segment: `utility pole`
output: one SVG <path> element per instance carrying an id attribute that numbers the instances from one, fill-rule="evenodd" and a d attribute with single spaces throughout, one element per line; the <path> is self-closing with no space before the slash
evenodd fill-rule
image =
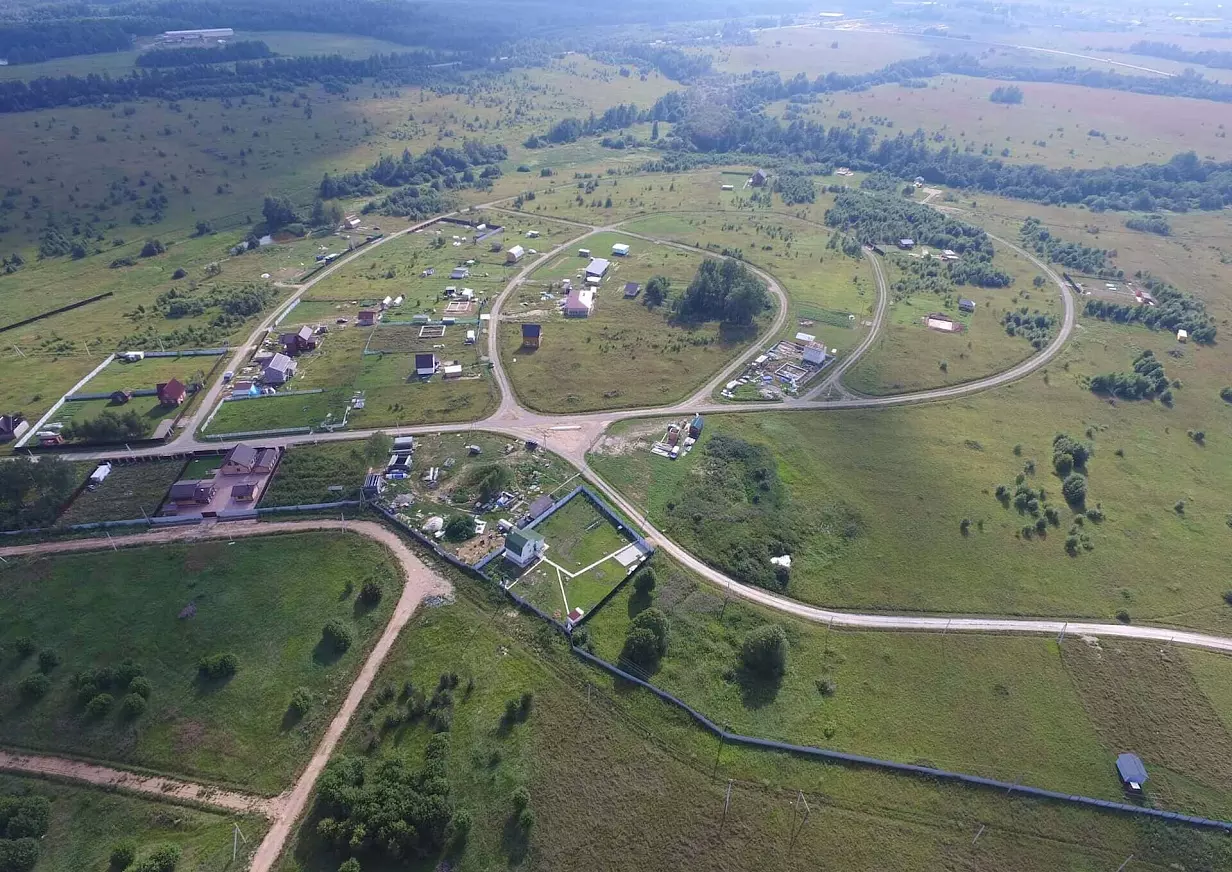
<path id="1" fill-rule="evenodd" d="M 237 822 L 233 822 L 233 863 L 235 862 L 238 854 L 238 846 L 241 840 L 246 845 L 248 844 L 247 840 L 242 833 Z"/>
<path id="2" fill-rule="evenodd" d="M 1065 622 L 1058 636 L 1057 640 L 1057 644 L 1061 645 L 1064 641 L 1068 625 L 1068 622 Z"/>
<path id="3" fill-rule="evenodd" d="M 987 825 L 981 824 L 981 825 L 972 842 L 972 846 L 974 846 L 984 831 Z"/>
<path id="4" fill-rule="evenodd" d="M 788 848 L 788 858 L 793 852 L 795 843 L 798 836 L 811 816 L 811 810 L 802 791 L 798 791 L 798 796 L 796 801 L 793 805 L 793 812 L 792 833 Z M 797 814 L 801 805 L 803 808 L 803 815 L 799 821 L 799 825 L 796 824 Z"/>
<path id="5" fill-rule="evenodd" d="M 722 816 L 719 829 L 719 836 L 721 838 L 727 814 L 729 809 L 732 790 L 733 779 L 729 779 L 727 786 L 723 808 Z"/>
<path id="6" fill-rule="evenodd" d="M 1122 872 L 1129 863 L 1133 860 L 1134 856 L 1132 853 L 1118 868 L 1115 872 Z"/>

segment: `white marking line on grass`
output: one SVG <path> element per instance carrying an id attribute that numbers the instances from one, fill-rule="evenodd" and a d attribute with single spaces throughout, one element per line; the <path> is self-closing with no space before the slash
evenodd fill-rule
<path id="1" fill-rule="evenodd" d="M 561 577 L 561 572 L 560 567 L 556 566 L 557 577 L 564 605 L 564 614 L 569 615 L 569 609 L 562 578 Z"/>
<path id="2" fill-rule="evenodd" d="M 629 546 L 623 546 L 622 548 L 607 555 L 587 566 L 575 572 L 571 572 L 555 563 L 548 558 L 542 557 L 543 561 L 555 567 L 558 571 L 563 573 L 572 580 L 573 579 L 587 572 L 619 554 Z"/>

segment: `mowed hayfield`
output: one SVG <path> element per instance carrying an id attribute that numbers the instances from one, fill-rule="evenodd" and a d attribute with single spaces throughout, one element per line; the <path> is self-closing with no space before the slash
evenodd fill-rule
<path id="1" fill-rule="evenodd" d="M 788 496 L 788 517 L 814 517 L 797 546 L 787 596 L 829 606 L 864 609 L 1099 617 L 1146 621 L 1227 631 L 1232 628 L 1232 609 L 1222 599 L 1228 585 L 1222 567 L 1232 506 L 1223 496 L 1232 482 L 1232 468 L 1223 447 L 1232 436 L 1232 417 L 1218 393 L 1228 380 L 1220 348 L 1185 347 L 1179 355 L 1172 335 L 1084 320 L 1066 351 L 1043 371 L 1010 386 L 944 404 L 896 409 L 707 417 L 706 437 L 722 432 L 770 448 Z M 671 512 L 703 464 L 703 449 L 673 463 L 644 451 L 661 422 L 617 424 L 590 460 L 597 473 L 648 509 L 651 522 L 704 559 L 719 543 L 696 540 L 691 521 Z M 1060 496 L 1060 479 L 1052 473 L 1052 439 L 1061 432 L 1094 444 L 1086 506 L 1100 506 L 1105 518 L 1082 529 L 1094 548 L 1069 557 L 1064 546 L 1073 515 Z M 1128 370 L 1136 354 L 1148 348 L 1166 363 L 1168 377 L 1181 381 L 1173 408 L 1149 401 L 1111 403 L 1089 391 L 1085 382 L 1091 375 Z M 1036 518 L 999 503 L 993 493 L 999 483 L 1013 488 L 1019 473 L 1060 511 L 1061 524 L 1028 539 L 1020 532 Z M 1185 555 L 1183 572 L 1176 571 L 1178 554 Z M 965 537 L 960 526 L 965 517 L 971 525 Z M 1202 442 L 1188 434 L 1205 431 Z"/>
<path id="2" fill-rule="evenodd" d="M 351 429 L 478 419 L 487 415 L 498 401 L 495 384 L 480 359 L 483 342 L 466 343 L 466 332 L 477 327 L 474 323 L 449 326 L 441 338 L 419 338 L 419 326 L 344 327 L 323 336 L 317 350 L 298 356 L 296 376 L 283 388 L 289 391 L 318 390 L 322 393 L 223 401 L 205 429 L 209 435 L 300 427 L 320 428 L 327 424 L 340 425 L 344 419 Z M 440 371 L 427 379 L 415 376 L 415 352 L 435 353 L 441 362 L 457 362 L 463 366 L 463 377 L 446 379 Z M 363 409 L 347 409 L 361 393 L 365 401 Z M 393 350 L 364 354 L 374 346 Z M 290 321 L 283 328 L 294 329 Z"/>
<path id="3" fill-rule="evenodd" d="M 633 664 L 622 663 L 734 731 L 766 738 L 927 765 L 1114 800 L 1123 798 L 1112 761 L 1125 748 L 1139 752 L 1150 770 L 1153 805 L 1225 818 L 1232 806 L 1223 760 L 1232 740 L 1226 696 L 1204 693 L 1189 666 L 1189 652 L 1139 643 L 1071 637 L 1059 646 L 1054 638 L 857 632 L 794 619 L 732 598 L 725 606 L 723 592 L 668 561 L 655 557 L 658 585 L 648 597 L 627 586 L 586 623 L 597 654 L 616 663 L 631 619 L 646 608 L 658 608 L 668 616 L 670 627 L 668 654 L 648 673 Z M 742 667 L 739 648 L 746 635 L 767 623 L 783 626 L 789 640 L 788 669 L 779 680 L 760 677 Z M 1226 669 L 1230 661 L 1219 655 L 1197 654 L 1203 668 Z"/>
<path id="4" fill-rule="evenodd" d="M 844 384 L 857 392 L 872 395 L 892 394 L 967 382 L 1005 370 L 1038 352 L 1023 335 L 1008 336 L 1002 321 L 1006 313 L 1027 306 L 1030 313 L 1041 313 L 1056 319 L 1050 335 L 1058 334 L 1062 312 L 1061 290 L 1050 281 L 1037 289 L 1033 280 L 1043 274 L 1025 258 L 1003 245 L 997 244 L 994 264 L 1012 275 L 1015 282 L 1005 289 L 956 285 L 955 292 L 944 296 L 928 293 L 902 295 L 893 290 L 908 256 L 892 253 L 884 261 L 892 296 L 885 323 L 874 344 L 844 378 Z M 963 332 L 947 333 L 928 328 L 923 320 L 932 313 L 942 313 L 963 326 Z M 974 313 L 960 312 L 957 302 L 964 297 L 977 303 Z"/>
<path id="5" fill-rule="evenodd" d="M 588 317 L 566 317 L 560 312 L 564 296 L 559 283 L 568 277 L 575 287 L 583 287 L 580 275 L 590 261 L 572 248 L 545 262 L 502 303 L 500 333 L 501 358 L 519 399 L 534 409 L 551 412 L 572 412 L 657 405 L 681 399 L 745 348 L 771 316 L 770 310 L 749 327 L 728 326 L 713 322 L 686 325 L 670 318 L 671 297 L 684 292 L 704 255 L 611 231 L 579 239 L 576 245 L 612 262 L 595 296 L 594 307 Z M 656 274 L 671 279 L 669 298 L 663 306 L 652 308 L 644 304 L 644 295 L 625 299 L 624 286 L 631 281 L 643 286 Z M 524 323 L 543 325 L 539 348 L 523 348 L 521 330 Z M 627 257 L 612 257 L 611 245 L 622 242 L 632 246 Z"/>
<path id="6" fill-rule="evenodd" d="M 80 393 L 95 393 L 119 390 L 151 390 L 173 378 L 185 385 L 203 383 L 207 373 L 217 364 L 218 356 L 187 356 L 183 357 L 149 357 L 129 363 L 117 358 L 83 386 Z"/>
<path id="7" fill-rule="evenodd" d="M 1007 161 L 1082 168 L 1166 161 L 1176 153 L 1192 150 L 1202 157 L 1227 155 L 1228 145 L 1222 134 L 1232 123 L 1232 105 L 1210 101 L 1141 94 L 1063 84 L 1016 82 L 1025 95 L 1022 105 L 1002 105 L 989 102 L 989 93 L 1002 81 L 949 75 L 930 79 L 927 88 L 908 89 L 895 85 L 876 86 L 865 91 L 823 95 L 816 104 L 800 107 L 805 117 L 827 125 L 872 124 L 885 136 L 922 129 L 931 134 L 942 134 L 951 145 L 999 157 L 1008 149 Z"/>
<path id="8" fill-rule="evenodd" d="M 6 713 L 0 735 L 6 745 L 73 754 L 211 781 L 226 782 L 271 795 L 288 786 L 328 722 L 390 612 L 403 584 L 400 569 L 384 549 L 366 539 L 344 534 L 314 533 L 237 541 L 149 547 L 8 562 L 0 571 L 0 621 L 4 651 L 0 681 L 0 704 Z M 129 691 L 116 682 L 84 692 L 75 686 L 74 674 L 102 668 L 116 669 L 128 660 L 141 669 L 151 685 L 148 711 L 135 718 L 124 717 L 119 703 Z M 60 655 L 45 697 L 24 699 L 18 684 L 41 669 L 37 656 L 21 657 L 14 646 L 21 637 Z M 234 653 L 240 667 L 231 679 L 207 680 L 197 673 L 202 656 Z M 354 645 L 340 656 L 322 640 L 322 626 L 331 618 L 343 622 L 354 633 Z M 287 713 L 291 693 L 303 686 L 314 700 L 302 720 Z M 357 602 L 358 589 L 370 578 L 381 584 L 385 595 L 373 608 Z M 115 701 L 110 711 L 92 716 L 83 707 L 95 693 L 110 693 Z"/>
<path id="9" fill-rule="evenodd" d="M 715 67 L 720 71 L 740 74 L 755 71 L 776 71 L 786 80 L 802 72 L 811 80 L 828 73 L 851 74 L 872 71 L 897 61 L 925 56 L 936 50 L 935 43 L 907 34 L 841 31 L 805 26 L 794 26 L 755 31 L 755 44 L 722 46 L 715 52 Z"/>
<path id="10" fill-rule="evenodd" d="M 141 859 L 160 845 L 173 844 L 182 851 L 178 869 L 202 872 L 230 869 L 236 823 L 251 846 L 259 843 L 267 825 L 262 819 L 160 802 L 115 791 L 72 785 L 51 780 L 0 774 L 0 803 L 7 797 L 40 796 L 50 801 L 50 819 L 47 834 L 39 840 L 37 872 L 76 872 L 108 869 L 112 848 L 123 843 L 132 843 Z"/>
<path id="11" fill-rule="evenodd" d="M 757 867 L 769 864 L 790 870 L 814 869 L 819 855 L 846 869 L 1011 868 L 1028 871 L 1113 868 L 1132 852 L 1144 868 L 1162 868 L 1173 862 L 1216 868 L 1228 859 L 1226 843 L 1217 836 L 1138 821 L 867 770 L 822 765 L 796 757 L 716 745 L 713 737 L 648 693 L 613 683 L 605 674 L 582 668 L 536 623 L 489 601 L 461 579 L 458 602 L 419 612 L 399 638 L 364 704 L 374 710 L 370 723 L 354 723 L 339 752 L 375 763 L 392 758 L 418 768 L 442 707 L 448 710 L 450 801 L 471 813 L 472 825 L 466 843 L 448 854 L 451 867 L 464 872 L 500 867 L 555 868 L 568 866 L 576 856 L 578 833 L 585 833 L 592 867 L 605 872 L 634 868 Z M 284 872 L 334 872 L 343 858 L 322 846 L 315 829 L 323 809 L 306 815 L 280 868 Z M 458 675 L 458 687 L 433 718 L 408 719 L 401 690 L 406 682 L 429 698 L 446 672 Z M 516 825 L 513 792 L 525 786 L 536 823 L 527 840 Z M 525 723 L 502 722 L 506 703 L 533 693 L 533 705 Z M 792 804 L 802 789 L 814 811 L 806 827 L 792 826 Z M 982 824 L 987 827 L 975 846 L 971 841 Z M 731 793 L 726 815 L 723 807 L 730 778 Z"/>

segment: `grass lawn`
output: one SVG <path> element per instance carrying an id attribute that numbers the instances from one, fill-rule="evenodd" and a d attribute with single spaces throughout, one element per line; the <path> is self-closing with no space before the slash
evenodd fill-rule
<path id="1" fill-rule="evenodd" d="M 162 502 L 171 484 L 185 476 L 182 472 L 185 466 L 181 459 L 148 461 L 128 464 L 113 463 L 109 476 L 93 491 L 83 490 L 57 520 L 57 525 L 62 526 L 84 523 L 141 518 L 143 510 L 147 515 L 153 514 Z M 87 474 L 96 467 L 91 464 Z"/>
<path id="2" fill-rule="evenodd" d="M 631 541 L 625 533 L 617 529 L 594 505 L 585 495 L 579 494 L 534 528 L 546 538 L 549 549 L 548 556 L 568 571 L 575 572 L 620 550 Z"/>
<path id="3" fill-rule="evenodd" d="M 1132 749 L 1142 756 L 1152 774 L 1151 791 L 1157 806 L 1223 818 L 1232 810 L 1232 793 L 1216 759 L 1232 737 L 1191 675 L 1182 651 L 1164 658 L 1154 646 L 1089 641 L 1073 635 L 1060 648 L 1052 638 L 853 632 L 796 620 L 732 598 L 725 606 L 723 594 L 671 562 L 655 558 L 659 582 L 651 597 L 641 597 L 627 586 L 587 624 L 597 654 L 616 662 L 630 618 L 651 605 L 665 611 L 672 625 L 668 653 L 649 679 L 735 731 L 757 736 L 934 766 L 1115 800 L 1123 798 L 1112 762 L 1121 750 Z M 740 666 L 740 645 L 747 632 L 768 622 L 784 626 L 791 644 L 787 671 L 780 681 L 761 678 Z M 819 692 L 819 681 L 830 681 L 829 694 Z"/>
<path id="4" fill-rule="evenodd" d="M 685 326 L 670 320 L 667 306 L 651 310 L 639 298 L 625 299 L 622 291 L 627 282 L 645 283 L 655 274 L 669 277 L 675 294 L 683 292 L 699 266 L 700 255 L 611 232 L 592 235 L 577 243 L 599 257 L 609 258 L 612 264 L 597 294 L 593 311 L 587 318 L 565 318 L 559 311 L 559 282 L 567 277 L 578 284 L 577 272 L 587 265 L 573 248 L 546 262 L 502 304 L 501 355 L 520 400 L 534 408 L 553 413 L 655 405 L 681 399 L 738 353 L 757 335 L 758 324 L 745 329 L 712 323 Z M 522 349 L 521 324 L 542 323 L 543 332 L 539 349 Z M 611 244 L 623 241 L 632 246 L 628 257 L 611 257 Z"/>
<path id="5" fill-rule="evenodd" d="M 957 286 L 953 294 L 906 294 L 895 285 L 905 275 L 900 266 L 908 256 L 892 253 L 885 262 L 892 298 L 883 330 L 863 358 L 845 375 L 844 384 L 862 394 L 879 395 L 919 390 L 970 381 L 1005 370 L 1035 353 L 1027 338 L 1007 335 L 1002 319 L 1006 312 L 1026 306 L 1057 319 L 1051 335 L 1059 330 L 1062 308 L 1057 287 L 1051 283 L 1036 289 L 1032 281 L 1040 273 L 1029 261 L 1006 247 L 996 244 L 995 265 L 1015 277 L 1012 286 L 998 289 Z M 945 333 L 925 327 L 922 319 L 936 311 L 965 326 L 961 333 Z M 968 314 L 958 311 L 958 299 L 967 297 L 976 303 L 976 312 Z"/>
<path id="6" fill-rule="evenodd" d="M 175 378 L 185 385 L 195 382 L 203 383 L 206 375 L 217 363 L 218 358 L 210 356 L 194 356 L 190 357 L 157 358 L 149 357 L 130 363 L 116 359 L 82 387 L 81 393 L 92 393 L 129 390 L 154 389 L 157 385 Z"/>
<path id="7" fill-rule="evenodd" d="M 181 478 L 190 480 L 210 477 L 215 471 L 221 467 L 224 457 L 220 456 L 209 456 L 195 457 L 190 460 L 181 474 Z"/>
<path id="8" fill-rule="evenodd" d="M 39 859 L 32 872 L 81 872 L 107 869 L 113 846 L 126 841 L 136 844 L 139 859 L 158 846 L 169 843 L 178 846 L 183 854 L 176 868 L 182 872 L 217 872 L 238 868 L 231 863 L 233 824 L 238 822 L 251 847 L 259 843 L 267 826 L 263 820 L 176 805 L 166 804 L 117 792 L 5 774 L 0 776 L 0 796 L 44 795 L 51 803 L 50 828 L 39 844 Z"/>
<path id="9" fill-rule="evenodd" d="M 369 465 L 362 453 L 360 442 L 292 446 L 285 452 L 272 481 L 260 500 L 264 506 L 283 506 L 356 499 Z M 341 490 L 330 490 L 337 486 Z"/>
<path id="10" fill-rule="evenodd" d="M 54 417 L 56 421 L 67 424 L 71 422 L 78 425 L 97 418 L 104 412 L 113 412 L 119 415 L 135 412 L 140 416 L 145 425 L 147 435 L 153 431 L 161 421 L 175 417 L 180 411 L 182 407 L 161 405 L 157 396 L 132 397 L 127 403 L 116 403 L 109 399 L 100 399 L 65 402 Z M 83 440 L 72 440 L 84 444 Z"/>
<path id="11" fill-rule="evenodd" d="M 1130 619 L 1232 632 L 1232 611 L 1221 597 L 1228 587 L 1223 567 L 1232 469 L 1221 446 L 1232 434 L 1232 419 L 1217 392 L 1227 382 L 1223 346 L 1186 348 L 1174 358 L 1175 341 L 1167 334 L 1084 321 L 1066 351 L 1047 370 L 1008 387 L 949 403 L 878 411 L 708 416 L 702 446 L 718 431 L 770 449 L 786 500 L 783 518 L 797 528 L 788 596 L 832 607 L 942 612 L 1112 617 L 1123 609 Z M 672 509 L 694 492 L 704 450 L 672 463 L 645 450 L 663 424 L 639 421 L 615 426 L 589 460 L 598 474 L 648 508 L 651 522 L 707 560 L 730 546 L 722 523 L 700 537 L 692 518 Z M 1052 438 L 1062 431 L 1096 446 L 1089 468 L 1088 508 L 1099 504 L 1106 520 L 1083 527 L 1094 549 L 1069 557 L 1063 544 L 1073 516 L 1060 498 L 1060 480 L 1051 472 Z M 1168 376 L 1184 383 L 1172 408 L 1151 401 L 1108 403 L 1085 387 L 1089 375 L 1127 370 L 1134 356 L 1148 347 L 1167 363 Z M 1028 540 L 1020 532 L 1036 517 L 1000 506 L 993 493 L 998 484 L 1013 482 L 1035 460 L 1031 484 L 1046 489 L 1064 523 Z M 744 503 L 736 509 L 755 521 L 765 513 Z M 1185 571 L 1176 572 L 1176 554 L 1185 554 Z M 1205 430 L 1204 445 L 1186 434 Z M 962 536 L 961 519 L 971 520 L 969 535 Z"/>
<path id="12" fill-rule="evenodd" d="M 0 741 L 13 746 L 71 753 L 274 793 L 287 786 L 313 746 L 384 622 L 401 586 L 401 573 L 383 549 L 359 537 L 318 533 L 186 546 L 165 546 L 10 562 L 0 570 L 0 625 L 6 652 L 0 677 Z M 130 723 L 116 709 L 93 720 L 84 713 L 71 677 L 79 671 L 117 665 L 128 658 L 143 668 L 152 686 L 149 711 Z M 38 669 L 34 657 L 19 659 L 11 644 L 21 636 L 58 652 L 63 661 L 51 673 L 51 692 L 33 703 L 20 701 L 18 682 Z M 228 682 L 203 682 L 196 673 L 201 656 L 231 652 L 239 659 L 239 673 Z M 333 617 L 352 627 L 356 642 L 340 659 L 320 647 L 321 627 Z M 379 578 L 387 596 L 370 612 L 357 605 L 354 595 L 367 577 Z M 303 722 L 286 716 L 292 690 L 304 686 L 312 693 L 315 702 Z M 195 616 L 176 617 L 192 602 Z"/>
<path id="13" fill-rule="evenodd" d="M 223 402 L 205 432 L 212 434 L 295 427 L 321 428 L 325 422 L 341 422 L 345 413 L 348 428 L 365 428 L 479 419 L 488 414 L 497 402 L 497 391 L 481 358 L 482 339 L 474 344 L 465 343 L 466 331 L 475 327 L 461 324 L 447 327 L 444 337 L 419 339 L 419 326 L 383 326 L 372 329 L 348 328 L 327 334 L 317 351 L 299 356 L 296 377 L 286 385 L 287 390 L 323 389 L 322 393 Z M 414 376 L 414 352 L 434 352 L 441 362 L 456 361 L 463 365 L 463 377 L 447 379 L 439 372 L 427 380 Z M 362 392 L 366 407 L 347 411 L 353 397 Z M 373 345 L 384 350 L 380 353 L 362 353 Z"/>
<path id="14" fill-rule="evenodd" d="M 716 741 L 646 692 L 612 685 L 602 674 L 580 667 L 540 625 L 483 596 L 469 581 L 461 580 L 455 604 L 421 611 L 401 635 L 364 705 L 365 716 L 351 727 L 340 753 L 376 759 L 401 759 L 418 767 L 432 731 L 423 719 L 406 722 L 400 691 L 406 680 L 430 698 L 443 672 L 459 675 L 448 718 L 450 801 L 470 812 L 474 821 L 464 848 L 449 855 L 450 867 L 459 871 L 572 868 L 584 833 L 588 867 L 603 872 L 641 868 L 813 869 L 820 855 L 838 868 L 915 870 L 1012 868 L 1026 872 L 1114 867 L 1132 852 L 1145 869 L 1182 861 L 1189 868 L 1220 868 L 1229 858 L 1229 845 L 1216 835 L 1179 829 L 864 770 L 816 764 L 793 757 L 730 747 L 722 750 L 716 770 Z M 303 822 L 279 872 L 334 872 L 343 858 L 323 850 L 314 832 L 319 810 Z M 527 843 L 513 824 L 512 792 L 526 786 L 537 822 Z M 789 856 L 795 791 L 803 789 L 814 812 Z M 533 710 L 525 723 L 501 726 L 506 702 L 532 692 Z M 364 862 L 364 870 L 432 869 L 440 858 L 432 856 L 417 864 Z M 733 779 L 730 807 L 720 835 L 728 779 Z M 971 840 L 982 824 L 987 828 L 974 847 Z"/>

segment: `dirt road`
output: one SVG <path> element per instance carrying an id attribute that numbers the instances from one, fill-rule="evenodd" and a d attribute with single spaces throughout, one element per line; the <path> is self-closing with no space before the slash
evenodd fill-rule
<path id="1" fill-rule="evenodd" d="M 282 797 L 270 798 L 250 795 L 215 787 L 156 776 L 148 776 L 71 759 L 0 750 L 0 770 L 21 773 L 58 777 L 105 787 L 118 788 L 128 791 L 150 794 L 160 798 L 198 803 L 229 811 L 260 815 L 269 818 L 275 818 L 283 805 Z"/>

